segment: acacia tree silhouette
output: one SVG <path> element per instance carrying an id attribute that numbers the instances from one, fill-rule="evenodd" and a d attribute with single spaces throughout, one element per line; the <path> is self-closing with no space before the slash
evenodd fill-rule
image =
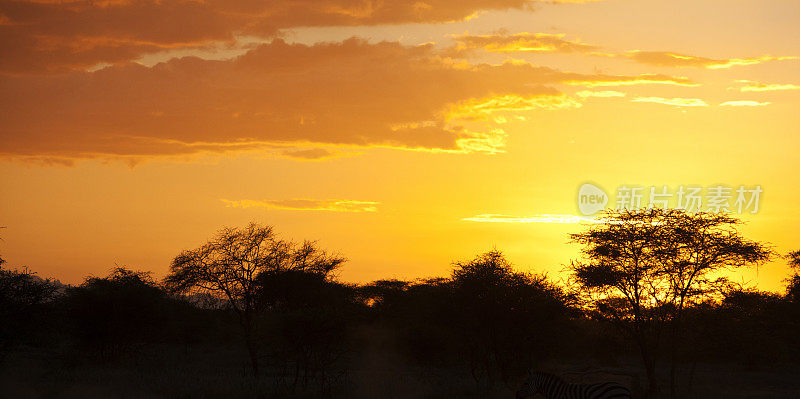
<path id="1" fill-rule="evenodd" d="M 327 275 L 342 264 L 346 259 L 337 255 L 330 255 L 316 247 L 315 243 L 306 241 L 301 244 L 277 238 L 272 227 L 251 223 L 243 228 L 224 228 L 211 240 L 197 249 L 184 251 L 173 259 L 169 273 L 164 280 L 164 287 L 172 293 L 184 293 L 205 294 L 223 298 L 231 309 L 237 314 L 244 333 L 244 339 L 254 374 L 258 375 L 258 355 L 256 337 L 256 316 L 261 311 L 258 278 L 263 273 L 271 271 L 305 271 Z"/>
<path id="2" fill-rule="evenodd" d="M 572 281 L 583 295 L 585 303 L 594 315 L 613 322 L 625 332 L 638 346 L 647 375 L 649 394 L 659 391 L 655 372 L 656 354 L 664 327 L 670 322 L 672 335 L 671 391 L 674 395 L 676 354 L 675 347 L 682 327 L 680 321 L 685 306 L 707 300 L 719 286 L 728 283 L 724 277 L 713 278 L 716 272 L 764 262 L 773 255 L 771 249 L 760 243 L 743 238 L 735 228 L 741 221 L 727 215 L 701 212 L 690 213 L 679 210 L 650 209 L 613 211 L 606 212 L 601 222 L 592 226 L 585 232 L 571 235 L 572 242 L 584 245 L 582 252 L 587 261 L 573 261 L 569 268 L 572 273 Z"/>
<path id="3" fill-rule="evenodd" d="M 788 284 L 787 289 L 787 298 L 794 303 L 800 302 L 800 274 L 797 273 L 800 272 L 800 250 L 797 250 L 788 254 L 789 262 L 789 266 L 794 270 L 794 274 L 790 275 L 787 279 Z"/>
<path id="4" fill-rule="evenodd" d="M 707 299 L 721 287 L 727 286 L 727 279 L 720 277 L 713 278 L 717 271 L 734 269 L 767 261 L 774 254 L 770 248 L 760 243 L 743 238 L 735 228 L 743 222 L 729 215 L 718 213 L 688 213 L 678 210 L 668 210 L 659 213 L 663 229 L 665 248 L 660 251 L 662 273 L 668 279 L 671 296 L 669 305 L 674 308 L 671 317 L 671 344 L 670 393 L 673 398 L 676 394 L 676 386 L 677 342 L 681 342 L 682 322 L 683 313 L 687 305 L 694 305 Z"/>
<path id="5" fill-rule="evenodd" d="M 2 268 L 2 265 L 6 262 L 4 258 L 0 254 L 0 268 Z M 6 228 L 6 226 L 0 226 L 0 229 L 2 229 Z M 0 238 L 1 241 L 3 239 L 1 238 Z"/>

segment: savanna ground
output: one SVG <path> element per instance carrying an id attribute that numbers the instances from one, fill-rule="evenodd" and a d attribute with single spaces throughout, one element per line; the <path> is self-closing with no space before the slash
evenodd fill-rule
<path id="1" fill-rule="evenodd" d="M 203 353 L 187 353 L 180 363 L 160 352 L 111 366 L 100 364 L 73 364 L 53 353 L 30 351 L 22 351 L 6 358 L 0 379 L 0 396 L 7 398 L 128 399 L 149 398 L 335 398 L 513 398 L 517 385 L 501 386 L 491 392 L 476 393 L 474 380 L 468 372 L 430 367 L 415 367 L 395 363 L 396 359 L 369 354 L 358 367 L 332 375 L 324 391 L 313 389 L 303 392 L 281 391 L 279 378 L 267 375 L 254 379 L 246 363 L 238 361 L 244 354 L 233 350 L 212 352 L 199 350 Z M 797 366 L 766 365 L 760 366 L 720 363 L 683 365 L 682 374 L 688 375 L 694 365 L 691 391 L 680 396 L 686 398 L 800 398 L 800 383 Z M 550 365 L 550 370 L 561 370 L 565 380 L 575 383 L 587 383 L 612 380 L 635 385 L 639 367 L 632 361 L 620 361 L 598 370 L 595 362 Z M 669 380 L 665 372 L 660 378 L 665 385 Z M 670 397 L 665 393 L 656 397 Z"/>
<path id="2" fill-rule="evenodd" d="M 777 256 L 767 248 L 724 229 L 713 235 L 710 228 L 694 229 L 686 223 L 732 223 L 722 217 L 652 213 L 622 217 L 674 218 L 674 230 L 669 223 L 621 223 L 602 225 L 575 239 L 587 239 L 584 261 L 572 263 L 573 282 L 555 282 L 548 275 L 521 272 L 498 251 L 483 253 L 470 260 L 454 262 L 449 276 L 409 281 L 383 280 L 362 284 L 342 283 L 331 273 L 345 261 L 307 242 L 295 243 L 278 239 L 269 227 L 251 225 L 243 229 L 226 229 L 206 245 L 177 255 L 167 276 L 158 282 L 148 273 L 118 267 L 103 277 L 89 276 L 79 285 L 65 285 L 22 269 L 0 268 L 0 398 L 511 398 L 530 370 L 550 371 L 573 383 L 617 381 L 629 387 L 637 398 L 799 398 L 800 390 L 800 275 L 788 275 L 785 293 L 765 292 L 728 283 L 726 279 L 699 278 L 704 270 L 719 272 L 737 261 L 739 266 Z M 712 242 L 724 264 L 701 263 L 691 244 Z M 636 254 L 634 264 L 624 254 L 628 244 L 650 249 Z M 800 251 L 788 255 L 790 267 L 800 268 Z M 683 284 L 684 273 L 697 265 L 688 284 Z M 638 293 L 634 298 L 624 295 L 629 288 Z"/>

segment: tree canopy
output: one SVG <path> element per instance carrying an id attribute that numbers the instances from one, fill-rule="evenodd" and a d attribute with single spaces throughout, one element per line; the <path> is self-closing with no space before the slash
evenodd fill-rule
<path id="1" fill-rule="evenodd" d="M 327 276 L 345 261 L 344 257 L 329 254 L 316 246 L 314 242 L 306 241 L 299 243 L 278 238 L 271 226 L 263 226 L 253 222 L 242 228 L 224 228 L 205 244 L 196 249 L 183 251 L 172 262 L 169 273 L 164 280 L 165 287 L 171 292 L 182 293 L 205 294 L 222 298 L 237 314 L 245 333 L 245 339 L 250 353 L 253 369 L 257 374 L 258 364 L 254 338 L 256 324 L 254 319 L 261 309 L 263 294 L 258 282 L 261 276 L 269 273 L 292 272 L 301 272 Z"/>
<path id="2" fill-rule="evenodd" d="M 597 316 L 612 321 L 630 336 L 639 347 L 647 370 L 651 390 L 657 389 L 654 371 L 655 355 L 662 331 L 667 323 L 678 324 L 684 307 L 689 303 L 698 303 L 708 299 L 729 281 L 717 272 L 766 262 L 774 253 L 768 246 L 745 238 L 739 232 L 737 228 L 741 221 L 724 213 L 694 213 L 671 209 L 608 211 L 598 223 L 592 225 L 584 232 L 571 235 L 572 242 L 582 245 L 583 258 L 570 264 L 572 282 L 578 287 L 588 308 Z"/>

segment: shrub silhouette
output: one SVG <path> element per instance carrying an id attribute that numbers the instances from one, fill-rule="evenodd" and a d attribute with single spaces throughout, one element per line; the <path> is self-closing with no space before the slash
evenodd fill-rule
<path id="1" fill-rule="evenodd" d="M 361 321 L 364 306 L 358 297 L 354 287 L 333 281 L 324 273 L 299 270 L 271 271 L 262 272 L 257 279 L 259 297 L 263 307 L 269 311 L 265 334 L 271 360 L 281 371 L 284 385 L 293 392 L 299 387 L 305 388 L 312 382 L 316 382 L 322 390 L 328 389 L 327 383 L 332 376 L 334 364 L 350 350 L 350 328 Z"/>
<path id="2" fill-rule="evenodd" d="M 133 271 L 122 267 L 114 268 L 108 277 L 90 277 L 80 286 L 68 289 L 66 297 L 67 313 L 75 328 L 75 334 L 79 343 L 94 353 L 103 361 L 110 361 L 131 353 L 140 345 L 163 342 L 170 322 L 169 309 L 173 304 L 164 291 L 159 288 L 150 276 L 150 272 Z"/>
<path id="3" fill-rule="evenodd" d="M 758 291 L 723 279 L 726 270 L 757 263 L 772 255 L 768 247 L 745 239 L 731 230 L 696 227 L 706 222 L 729 226 L 729 220 L 719 215 L 689 215 L 656 213 L 626 214 L 619 223 L 600 224 L 572 238 L 584 244 L 585 258 L 570 265 L 574 285 L 558 284 L 545 275 L 520 271 L 497 249 L 454 264 L 448 275 L 411 281 L 387 279 L 359 285 L 338 282 L 334 271 L 345 259 L 326 253 L 310 242 L 296 243 L 276 238 L 271 228 L 253 224 L 240 229 L 225 229 L 205 245 L 177 256 L 162 287 L 146 272 L 116 267 L 105 277 L 90 277 L 74 288 L 41 278 L 26 269 L 0 271 L 0 361 L 0 397 L 52 397 L 79 387 L 98 389 L 99 396 L 166 397 L 503 397 L 530 368 L 567 368 L 580 377 L 585 370 L 611 366 L 623 374 L 656 373 L 663 383 L 668 368 L 632 367 L 630 360 L 641 356 L 641 336 L 651 359 L 668 359 L 678 364 L 683 388 L 675 390 L 675 397 L 776 397 L 780 387 L 792 398 L 791 378 L 783 378 L 800 366 L 800 302 L 798 298 L 798 250 L 787 257 L 792 270 L 784 293 Z M 630 261 L 630 248 L 638 248 L 640 265 Z M 704 262 L 699 258 L 713 253 L 724 262 Z M 640 303 L 625 296 L 638 288 Z M 738 377 L 757 376 L 748 386 Z M 27 390 L 20 393 L 13 389 L 25 384 Z M 768 372 L 746 374 L 764 367 Z"/>
<path id="4" fill-rule="evenodd" d="M 26 268 L 19 270 L 13 270 L 3 269 L 0 262 L 0 361 L 14 344 L 36 341 L 42 337 L 42 326 L 46 326 L 53 316 L 53 302 L 58 299 L 60 285 L 54 281 L 42 279 Z"/>

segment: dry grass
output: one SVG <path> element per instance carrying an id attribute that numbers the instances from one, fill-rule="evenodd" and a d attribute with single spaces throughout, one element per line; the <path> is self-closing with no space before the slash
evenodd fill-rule
<path id="1" fill-rule="evenodd" d="M 0 369 L 0 397 L 26 399 L 52 398 L 81 399 L 134 399 L 289 398 L 352 398 L 357 399 L 388 398 L 513 398 L 514 384 L 499 387 L 490 394 L 479 395 L 475 393 L 475 385 L 468 373 L 455 370 L 413 367 L 387 363 L 361 364 L 346 372 L 331 373 L 324 390 L 316 386 L 292 392 L 282 385 L 273 369 L 254 379 L 237 349 L 193 350 L 180 356 L 168 351 L 156 351 L 150 354 L 107 365 L 87 362 L 83 359 L 66 359 L 49 352 L 18 351 L 6 357 Z M 687 386 L 689 367 L 681 370 L 681 398 L 773 398 L 800 398 L 800 382 L 798 369 L 771 365 L 758 368 L 724 364 L 698 364 L 695 369 L 691 390 Z M 582 365 L 550 365 L 569 381 L 587 383 L 602 380 L 616 380 L 627 385 L 635 384 L 637 369 L 633 363 L 618 364 L 600 370 Z M 661 376 L 662 385 L 666 386 L 668 379 L 665 371 Z"/>

